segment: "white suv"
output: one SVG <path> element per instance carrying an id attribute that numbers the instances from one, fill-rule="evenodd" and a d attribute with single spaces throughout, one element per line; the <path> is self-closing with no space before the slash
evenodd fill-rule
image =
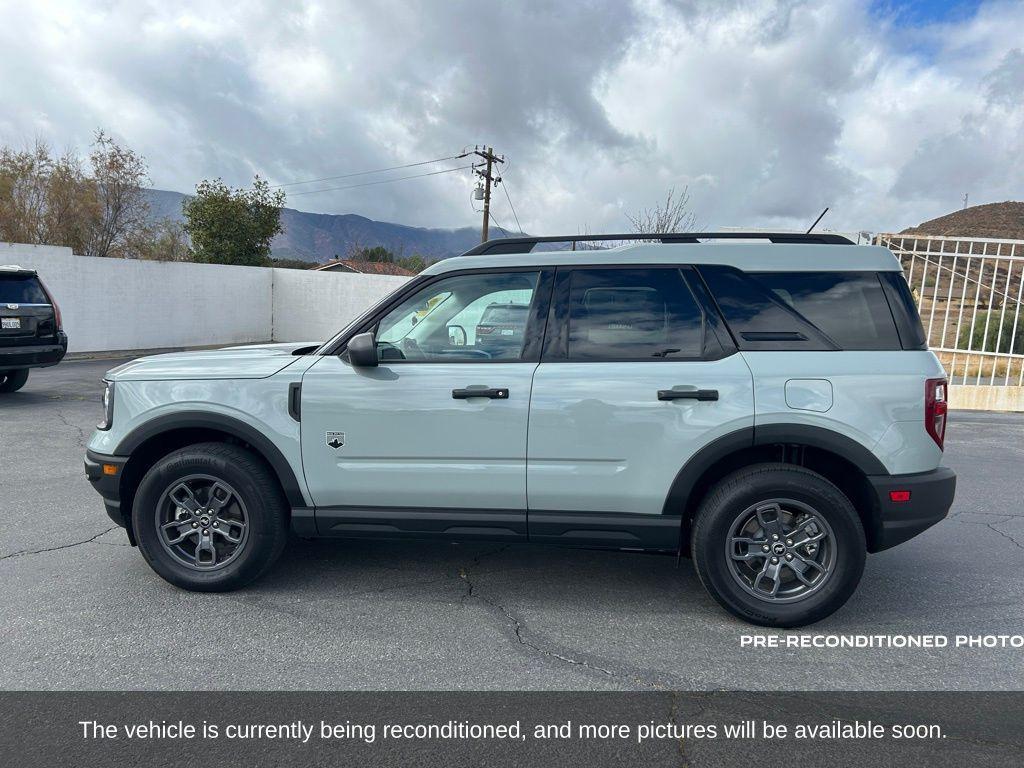
<path id="1" fill-rule="evenodd" d="M 238 588 L 264 573 L 282 551 L 289 528 L 301 537 L 392 537 L 530 542 L 689 554 L 705 587 L 727 610 L 751 622 L 792 627 L 820 619 L 842 606 L 860 580 L 866 554 L 896 545 L 944 518 L 952 502 L 956 476 L 941 466 L 946 407 L 944 370 L 925 344 L 919 317 L 896 258 L 883 247 L 856 247 L 837 235 L 726 234 L 500 239 L 429 267 L 325 344 L 242 347 L 137 359 L 108 373 L 105 420 L 89 443 L 86 469 L 111 514 L 161 577 L 190 590 Z M 611 239 L 656 241 L 605 248 L 534 251 L 540 243 Z M 496 306 L 526 308 L 502 313 L 500 344 L 484 316 Z"/>

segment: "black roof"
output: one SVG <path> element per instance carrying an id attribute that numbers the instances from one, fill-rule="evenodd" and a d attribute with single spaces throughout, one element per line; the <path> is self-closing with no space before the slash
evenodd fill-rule
<path id="1" fill-rule="evenodd" d="M 831 233 L 754 232 L 729 232 L 643 233 L 606 234 L 500 238 L 489 240 L 465 252 L 462 256 L 489 254 L 528 253 L 539 243 L 556 242 L 571 243 L 573 251 L 577 242 L 652 240 L 664 243 L 676 243 L 693 244 L 712 239 L 752 240 L 757 239 L 786 244 L 812 244 L 853 245 L 853 241 L 842 235 Z"/>

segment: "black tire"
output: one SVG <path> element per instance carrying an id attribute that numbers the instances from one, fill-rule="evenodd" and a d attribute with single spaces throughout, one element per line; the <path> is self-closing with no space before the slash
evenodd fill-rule
<path id="1" fill-rule="evenodd" d="M 801 467 L 782 464 L 759 464 L 735 472 L 722 479 L 710 490 L 698 509 L 692 529 L 691 547 L 696 573 L 709 594 L 732 614 L 748 622 L 763 626 L 784 628 L 804 626 L 819 621 L 842 607 L 860 582 L 866 558 L 866 541 L 862 523 L 850 500 L 837 487 L 821 475 Z M 774 530 L 773 516 L 778 520 L 807 520 L 809 528 L 790 528 L 792 533 L 782 535 L 782 545 L 808 537 L 808 531 L 825 533 L 820 543 L 810 545 L 817 554 L 808 556 L 807 547 L 785 547 L 785 551 L 771 549 L 765 557 L 756 552 L 773 543 L 767 531 Z M 735 528 L 747 519 L 747 530 L 756 529 L 749 539 L 767 538 L 756 547 L 738 541 Z M 771 558 L 783 562 L 770 582 L 759 574 L 761 567 L 767 572 Z M 804 585 L 786 559 L 803 568 L 803 577 L 814 584 Z M 779 588 L 788 574 L 791 597 Z M 760 526 L 758 510 L 773 527 Z M 823 563 L 809 569 L 805 562 L 817 558 Z M 770 584 L 778 590 L 776 598 L 768 595 Z M 747 574 L 757 572 L 751 586 Z"/>
<path id="2" fill-rule="evenodd" d="M 10 370 L 0 374 L 0 393 L 11 393 L 19 390 L 24 386 L 28 379 L 29 373 L 29 369 L 20 369 L 16 370 Z"/>
<path id="3" fill-rule="evenodd" d="M 261 458 L 240 447 L 223 443 L 201 443 L 180 449 L 159 460 L 146 474 L 138 487 L 132 510 L 133 529 L 141 552 L 154 571 L 171 584 L 187 590 L 215 592 L 233 590 L 247 585 L 265 573 L 281 555 L 288 537 L 288 508 L 281 488 L 274 474 Z M 166 495 L 170 489 L 184 480 L 197 477 L 212 478 L 230 487 L 237 499 L 231 504 L 241 504 L 247 524 L 242 542 L 232 549 L 232 556 L 213 569 L 199 570 L 197 565 L 186 565 L 162 536 L 157 516 L 176 503 Z M 223 545 L 223 539 L 212 537 Z M 189 528 L 182 523 L 182 530 Z"/>

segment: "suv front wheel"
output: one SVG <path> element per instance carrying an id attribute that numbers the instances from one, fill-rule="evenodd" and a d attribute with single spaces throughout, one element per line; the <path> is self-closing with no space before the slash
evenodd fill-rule
<path id="1" fill-rule="evenodd" d="M 145 475 L 136 493 L 132 514 L 133 527 L 142 554 L 158 575 L 180 588 L 197 591 L 225 591 L 242 587 L 262 575 L 279 558 L 287 539 L 287 508 L 275 477 L 260 458 L 239 446 L 220 443 L 205 443 L 184 447 L 159 460 Z"/>
<path id="2" fill-rule="evenodd" d="M 782 464 L 755 465 L 730 474 L 711 489 L 698 510 L 692 530 L 692 552 L 697 574 L 708 592 L 727 610 L 746 621 L 770 627 L 797 627 L 815 622 L 838 610 L 852 594 L 861 578 L 866 558 L 865 534 L 860 518 L 847 497 L 823 476 L 801 467 Z"/>

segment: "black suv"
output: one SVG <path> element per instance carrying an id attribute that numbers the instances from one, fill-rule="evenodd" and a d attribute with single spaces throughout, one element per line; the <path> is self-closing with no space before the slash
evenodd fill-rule
<path id="1" fill-rule="evenodd" d="M 60 362 L 66 354 L 67 338 L 61 327 L 61 317 L 59 307 L 34 270 L 13 266 L 0 266 L 0 393 L 14 392 L 22 388 L 27 381 L 30 368 L 51 366 Z"/>
<path id="2" fill-rule="evenodd" d="M 513 352 L 516 357 L 523 343 L 523 334 L 527 324 L 529 309 L 529 304 L 503 303 L 491 303 L 485 309 L 476 327 L 476 347 L 491 353 L 495 357 L 501 357 L 503 352 Z"/>

